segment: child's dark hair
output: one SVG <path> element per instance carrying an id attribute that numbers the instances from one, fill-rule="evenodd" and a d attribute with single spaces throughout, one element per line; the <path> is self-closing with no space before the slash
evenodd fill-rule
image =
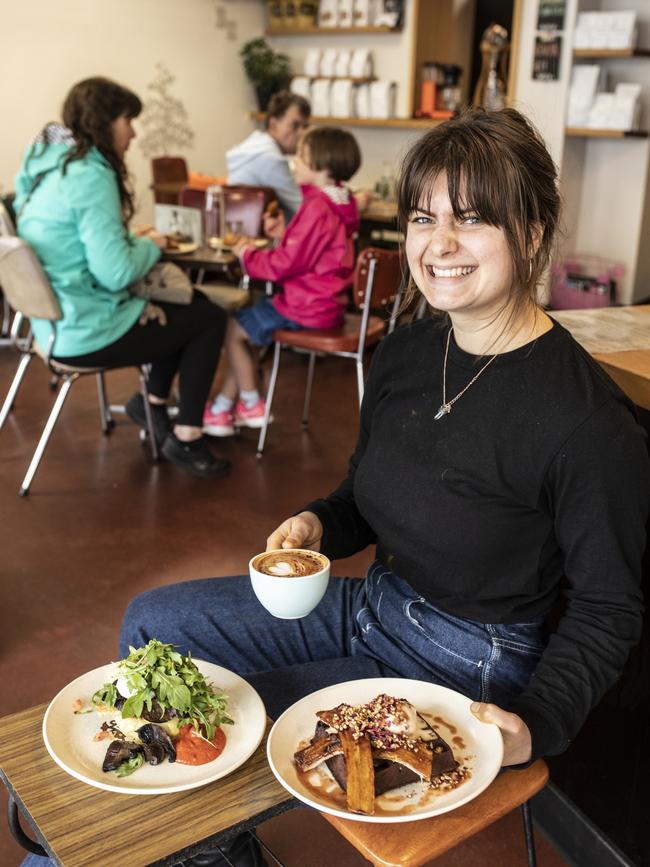
<path id="1" fill-rule="evenodd" d="M 301 147 L 308 147 L 309 163 L 311 168 L 317 171 L 326 170 L 334 181 L 347 181 L 357 172 L 361 164 L 361 153 L 357 142 L 353 135 L 341 128 L 325 126 L 310 128 L 301 139 Z"/>

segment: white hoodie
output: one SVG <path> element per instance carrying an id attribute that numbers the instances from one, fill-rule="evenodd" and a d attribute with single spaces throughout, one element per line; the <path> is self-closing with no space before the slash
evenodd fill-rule
<path id="1" fill-rule="evenodd" d="M 285 214 L 287 222 L 292 218 L 302 202 L 301 192 L 290 171 L 287 159 L 276 142 L 268 132 L 255 130 L 244 141 L 227 151 L 226 155 L 228 178 L 228 183 L 271 187 L 275 189 L 281 206 Z"/>

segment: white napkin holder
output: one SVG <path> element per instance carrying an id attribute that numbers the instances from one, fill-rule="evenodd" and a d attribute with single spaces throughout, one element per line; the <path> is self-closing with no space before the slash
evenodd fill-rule
<path id="1" fill-rule="evenodd" d="M 370 84 L 362 84 L 354 87 L 354 115 L 360 118 L 370 118 Z"/>
<path id="2" fill-rule="evenodd" d="M 319 68 L 319 73 L 321 77 L 334 77 L 335 73 L 338 55 L 338 49 L 334 48 L 327 48 L 322 52 Z"/>
<path id="3" fill-rule="evenodd" d="M 352 52 L 348 50 L 339 50 L 335 67 L 335 76 L 339 78 L 346 78 L 350 76 L 350 67 L 352 56 Z"/>
<path id="4" fill-rule="evenodd" d="M 338 27 L 351 27 L 353 22 L 353 0 L 339 0 L 338 5 Z"/>
<path id="5" fill-rule="evenodd" d="M 332 117 L 343 118 L 348 118 L 353 116 L 354 110 L 354 103 L 353 84 L 350 79 L 340 79 L 332 82 L 330 93 L 330 113 Z"/>
<path id="6" fill-rule="evenodd" d="M 373 72 L 372 56 L 369 50 L 364 48 L 354 49 L 350 64 L 350 76 L 353 78 L 368 78 L 372 76 Z"/>
<path id="7" fill-rule="evenodd" d="M 311 48 L 307 51 L 303 65 L 303 71 L 304 75 L 310 78 L 314 78 L 318 77 L 320 70 L 321 52 L 321 48 Z"/>
<path id="8" fill-rule="evenodd" d="M 294 93 L 305 98 L 310 104 L 312 100 L 311 85 L 311 78 L 304 76 L 296 76 L 291 80 L 290 90 Z"/>
<path id="9" fill-rule="evenodd" d="M 372 118 L 385 119 L 389 119 L 394 116 L 396 87 L 394 83 L 386 80 L 373 81 L 369 86 L 370 92 L 370 114 Z"/>
<path id="10" fill-rule="evenodd" d="M 319 27 L 338 27 L 338 0 L 320 0 L 319 6 L 318 23 Z"/>
<path id="11" fill-rule="evenodd" d="M 312 114 L 317 117 L 330 117 L 330 94 L 332 82 L 328 79 L 319 78 L 313 81 L 311 87 L 311 92 L 312 96 L 311 103 Z"/>

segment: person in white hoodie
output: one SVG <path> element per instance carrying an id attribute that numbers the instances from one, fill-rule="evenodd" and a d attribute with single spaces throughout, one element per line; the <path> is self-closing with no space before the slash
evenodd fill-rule
<path id="1" fill-rule="evenodd" d="M 226 153 L 228 180 L 229 184 L 243 184 L 257 186 L 268 186 L 274 188 L 288 224 L 302 202 L 302 194 L 289 168 L 287 156 L 296 153 L 299 135 L 308 125 L 311 110 L 309 102 L 303 97 L 288 91 L 281 91 L 273 96 L 267 109 L 265 131 L 256 130 L 240 143 Z"/>

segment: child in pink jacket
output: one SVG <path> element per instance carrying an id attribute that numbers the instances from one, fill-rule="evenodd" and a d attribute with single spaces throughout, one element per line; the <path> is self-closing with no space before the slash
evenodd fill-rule
<path id="1" fill-rule="evenodd" d="M 253 279 L 274 281 L 282 288 L 273 296 L 264 298 L 254 306 L 240 310 L 229 320 L 226 341 L 229 370 L 221 391 L 212 404 L 206 404 L 203 422 L 203 432 L 218 436 L 233 435 L 235 427 L 261 428 L 265 412 L 265 403 L 257 388 L 254 364 L 247 345 L 263 346 L 271 343 L 275 329 L 333 329 L 342 325 L 347 301 L 344 291 L 351 283 L 354 267 L 353 237 L 358 228 L 358 214 L 354 197 L 342 181 L 347 181 L 358 170 L 361 160 L 359 148 L 354 137 L 344 130 L 332 127 L 311 128 L 301 140 L 295 159 L 294 175 L 302 188 L 303 203 L 286 229 L 283 215 L 265 217 L 264 229 L 267 235 L 281 241 L 274 250 L 259 250 L 244 240 L 234 248 L 246 273 Z"/>

